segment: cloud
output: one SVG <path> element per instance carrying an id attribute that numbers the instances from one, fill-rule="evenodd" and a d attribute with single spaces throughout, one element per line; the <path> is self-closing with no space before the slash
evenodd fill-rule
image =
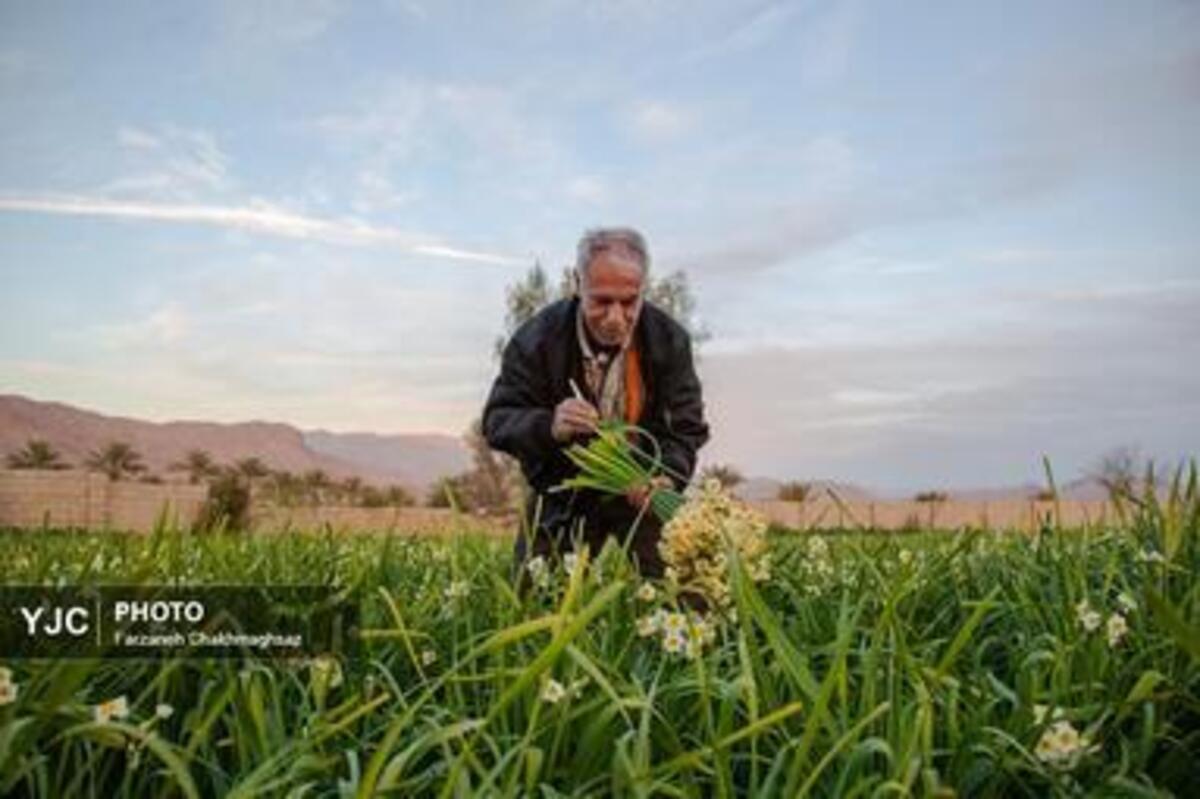
<path id="1" fill-rule="evenodd" d="M 200 196 L 235 188 L 236 182 L 229 173 L 230 157 L 221 149 L 213 133 L 170 125 L 162 126 L 152 132 L 135 126 L 123 125 L 118 129 L 116 137 L 122 152 L 121 161 L 127 173 L 96 188 L 97 194 L 157 199 L 192 200 Z"/>
<path id="2" fill-rule="evenodd" d="M 776 2 L 767 4 L 733 26 L 716 39 L 686 54 L 681 61 L 685 63 L 693 63 L 705 60 L 727 56 L 756 48 L 782 31 L 799 10 L 797 4 L 782 2 Z"/>
<path id="3" fill-rule="evenodd" d="M 680 105 L 658 100 L 641 100 L 634 103 L 631 108 L 622 111 L 628 129 L 636 139 L 651 143 L 659 143 L 676 139 L 691 130 L 696 124 L 695 112 Z"/>
<path id="4" fill-rule="evenodd" d="M 119 144 L 123 147 L 139 150 L 156 150 L 162 146 L 160 139 L 145 131 L 131 126 L 123 126 L 118 129 L 117 139 Z"/>
<path id="5" fill-rule="evenodd" d="M 565 192 L 568 197 L 577 201 L 590 204 L 599 204 L 604 202 L 608 199 L 609 191 L 606 181 L 602 178 L 588 175 L 582 175 L 571 179 L 565 187 Z"/>
<path id="6" fill-rule="evenodd" d="M 844 76 L 849 66 L 860 16 L 858 3 L 851 0 L 836 0 L 817 17 L 806 31 L 799 45 L 802 81 L 809 86 L 821 86 L 833 83 Z"/>
<path id="7" fill-rule="evenodd" d="M 367 215 L 382 211 L 391 211 L 412 204 L 422 194 L 415 190 L 398 190 L 386 175 L 371 169 L 361 169 L 358 174 L 356 180 L 357 191 L 351 205 L 356 213 Z"/>
<path id="8" fill-rule="evenodd" d="M 252 233 L 336 244 L 392 246 L 420 255 L 501 265 L 523 264 L 527 260 L 497 253 L 483 252 L 444 244 L 428 237 L 391 228 L 370 225 L 353 219 L 330 219 L 292 212 L 264 202 L 240 206 L 215 206 L 123 201 L 91 196 L 46 194 L 36 195 L 10 195 L 0 195 L 0 211 L 123 218 L 151 221 L 198 224 L 246 231 Z"/>
<path id="9" fill-rule="evenodd" d="M 1130 440 L 1172 455 L 1200 449 L 1200 374 L 1179 367 L 1200 357 L 1195 319 L 1200 317 L 1200 297 L 1194 291 L 1186 304 L 1164 291 L 1112 318 L 1095 316 L 1077 319 L 1066 336 L 1048 307 L 1031 307 L 1023 324 L 982 323 L 974 329 L 903 342 L 886 335 L 856 344 L 788 345 L 748 348 L 706 346 L 699 367 L 715 438 L 703 454 L 707 461 L 728 461 L 777 477 L 844 477 L 899 490 L 964 483 L 1019 483 L 1033 473 L 1043 452 L 1069 475 L 1113 445 Z"/>
<path id="10" fill-rule="evenodd" d="M 346 11 L 348 4 L 343 0 L 228 0 L 222 6 L 226 32 L 232 40 L 248 47 L 270 45 L 299 45 L 318 38 Z"/>
<path id="11" fill-rule="evenodd" d="M 351 110 L 318 115 L 313 124 L 336 148 L 358 150 L 372 170 L 387 174 L 394 165 L 434 154 L 445 156 L 448 152 L 460 162 L 473 162 L 494 171 L 499 163 L 520 166 L 539 166 L 559 160 L 564 153 L 545 121 L 539 91 L 519 85 L 491 85 L 479 82 L 437 82 L 405 78 L 363 91 Z"/>
<path id="12" fill-rule="evenodd" d="M 97 326 L 94 333 L 100 346 L 110 349 L 121 349 L 149 342 L 159 345 L 176 345 L 184 340 L 192 326 L 192 321 L 182 306 L 175 302 L 170 302 L 158 308 L 141 320 Z"/>

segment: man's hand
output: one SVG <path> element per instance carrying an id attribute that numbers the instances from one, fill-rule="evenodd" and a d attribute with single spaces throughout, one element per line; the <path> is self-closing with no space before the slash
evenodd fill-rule
<path id="1" fill-rule="evenodd" d="M 575 398 L 568 398 L 557 405 L 554 411 L 551 429 L 552 436 L 559 442 L 565 442 L 577 436 L 590 433 L 594 431 L 600 419 L 599 413 L 594 406 L 583 400 Z"/>
<path id="2" fill-rule="evenodd" d="M 670 478 L 664 475 L 660 475 L 652 478 L 648 482 L 630 489 L 626 494 L 627 501 L 634 507 L 640 509 L 648 503 L 654 491 L 672 488 L 673 484 Z"/>

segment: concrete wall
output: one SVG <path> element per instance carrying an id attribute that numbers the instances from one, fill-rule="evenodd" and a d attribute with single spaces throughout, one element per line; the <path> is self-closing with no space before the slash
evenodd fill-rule
<path id="1" fill-rule="evenodd" d="M 206 496 L 206 487 L 179 483 L 158 485 L 108 480 L 105 476 L 81 471 L 44 472 L 21 470 L 0 470 L 0 525 L 18 527 L 47 526 L 150 531 L 165 507 L 170 522 L 187 527 L 197 516 Z M 1025 500 L 920 503 L 909 501 L 848 502 L 840 504 L 825 496 L 803 503 L 773 501 L 753 503 L 776 523 L 799 529 L 820 529 L 864 527 L 895 530 L 915 525 L 928 529 L 954 529 L 965 527 L 1036 530 L 1046 517 L 1053 521 L 1054 503 Z M 253 528 L 264 531 L 317 529 L 327 523 L 335 529 L 383 531 L 425 534 L 438 534 L 460 530 L 512 533 L 514 525 L 458 514 L 446 509 L 416 508 L 369 508 L 330 506 L 290 508 L 264 504 L 255 506 L 251 515 Z M 1060 504 L 1062 525 L 1071 527 L 1115 520 L 1110 503 L 1063 500 Z"/>
<path id="2" fill-rule="evenodd" d="M 149 531 L 165 508 L 169 521 L 187 525 L 195 518 L 206 496 L 206 487 L 175 483 L 158 485 L 124 481 L 112 482 L 105 475 L 80 471 L 0 470 L 0 525 L 23 527 L 40 526 L 125 529 Z"/>
<path id="3" fill-rule="evenodd" d="M 0 526 L 35 528 L 45 526 L 150 532 L 164 509 L 170 524 L 186 528 L 196 519 L 207 496 L 206 486 L 181 483 L 151 484 L 122 481 L 112 482 L 104 475 L 80 471 L 0 470 Z M 265 532 L 318 529 L 327 523 L 335 529 L 383 531 L 425 534 L 444 534 L 457 530 L 500 531 L 495 523 L 443 509 L 421 508 L 369 508 L 332 506 L 291 508 L 256 503 L 251 512 L 251 527 Z"/>
<path id="4" fill-rule="evenodd" d="M 863 527 L 894 530 L 917 526 L 927 529 L 955 529 L 966 527 L 1035 531 L 1046 520 L 1054 523 L 1055 503 L 1026 500 L 917 502 L 913 501 L 835 502 L 827 497 L 801 503 L 770 501 L 753 503 L 776 523 L 799 529 L 819 529 Z M 1114 521 L 1114 511 L 1110 503 L 1102 501 L 1061 500 L 1058 504 L 1061 524 L 1066 528 Z"/>

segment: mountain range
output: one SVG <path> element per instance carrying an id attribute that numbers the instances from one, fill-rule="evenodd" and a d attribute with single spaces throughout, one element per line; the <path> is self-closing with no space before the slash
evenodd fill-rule
<path id="1" fill-rule="evenodd" d="M 184 479 L 170 468 L 193 449 L 206 450 L 217 463 L 233 463 L 242 458 L 258 457 L 270 468 L 299 474 L 317 468 L 338 479 L 353 476 L 378 485 L 399 484 L 422 494 L 439 478 L 469 469 L 471 454 L 462 439 L 446 434 L 386 434 L 300 429 L 289 424 L 263 421 L 220 423 L 201 421 L 172 421 L 163 423 L 106 415 L 57 402 L 39 401 L 18 395 L 0 394 L 0 456 L 22 449 L 31 438 L 46 439 L 69 464 L 79 466 L 89 454 L 113 441 L 125 441 L 140 453 L 150 471 L 166 479 Z M 967 489 L 947 488 L 953 499 L 977 501 L 1028 498 L 1036 494 L 1040 486 L 1028 485 Z M 813 480 L 813 496 L 825 495 L 829 489 L 846 501 L 887 499 L 853 483 Z M 750 477 L 734 489 L 745 500 L 775 499 L 782 483 L 770 477 Z M 1060 486 L 1060 496 L 1066 499 L 1090 500 L 1106 498 L 1108 492 L 1093 479 L 1081 479 Z"/>
<path id="2" fill-rule="evenodd" d="M 56 402 L 44 402 L 17 395 L 0 395 L 0 455 L 21 450 L 30 439 L 45 439 L 70 465 L 79 466 L 89 454 L 116 440 L 128 443 L 138 452 L 149 471 L 170 480 L 172 464 L 182 461 L 189 450 L 204 450 L 218 463 L 233 463 L 242 458 L 257 457 L 270 468 L 298 473 L 318 469 L 335 478 L 357 476 L 372 484 L 399 484 L 421 492 L 440 477 L 467 469 L 471 455 L 460 438 L 438 434 L 410 434 L 338 433 L 321 430 L 305 431 L 287 424 L 261 421 L 222 423 L 199 421 L 173 421 L 162 423 L 106 415 Z"/>

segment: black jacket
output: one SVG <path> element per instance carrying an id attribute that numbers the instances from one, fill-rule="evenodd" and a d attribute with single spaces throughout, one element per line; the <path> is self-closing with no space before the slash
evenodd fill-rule
<path id="1" fill-rule="evenodd" d="M 529 485 L 542 496 L 541 527 L 552 530 L 595 507 L 599 498 L 589 491 L 545 493 L 578 471 L 562 452 L 567 445 L 555 441 L 550 431 L 554 408 L 573 394 L 569 378 L 584 390 L 582 355 L 577 340 L 576 323 L 579 301 L 578 297 L 554 302 L 521 326 L 508 342 L 503 354 L 501 370 L 493 385 L 483 412 L 483 431 L 489 446 L 517 457 Z M 710 432 L 705 421 L 700 384 L 694 368 L 688 332 L 664 311 L 646 301 L 642 308 L 635 331 L 645 389 L 645 404 L 639 424 L 655 437 L 662 449 L 663 461 L 670 469 L 690 479 L 695 467 L 697 450 L 707 441 Z"/>

